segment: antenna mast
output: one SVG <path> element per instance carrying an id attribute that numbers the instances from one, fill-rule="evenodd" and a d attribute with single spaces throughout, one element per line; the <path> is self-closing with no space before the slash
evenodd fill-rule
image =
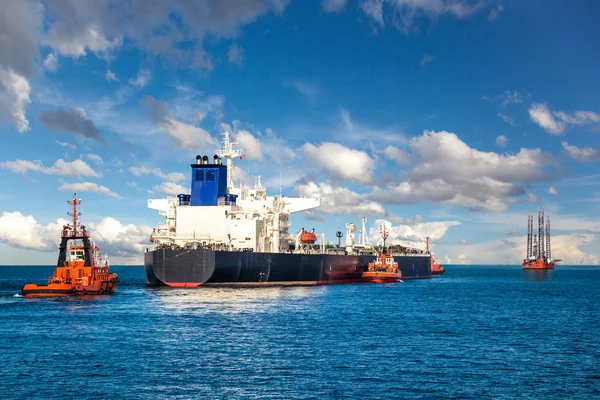
<path id="1" fill-rule="evenodd" d="M 216 154 L 220 157 L 224 157 L 227 161 L 227 192 L 231 194 L 233 187 L 233 163 L 232 159 L 239 156 L 241 161 L 245 151 L 238 147 L 239 143 L 230 141 L 229 133 L 226 129 L 220 133 L 223 137 L 222 142 L 223 148 L 216 151 Z"/>

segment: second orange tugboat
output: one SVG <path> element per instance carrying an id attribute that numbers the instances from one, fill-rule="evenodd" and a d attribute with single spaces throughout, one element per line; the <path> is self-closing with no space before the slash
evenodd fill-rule
<path id="1" fill-rule="evenodd" d="M 59 251 L 59 256 L 56 270 L 48 280 L 47 285 L 26 284 L 22 290 L 22 295 L 30 297 L 45 297 L 110 294 L 114 292 L 119 281 L 117 274 L 111 273 L 107 258 L 100 256 L 99 248 L 90 243 L 89 234 L 84 225 L 79 225 L 78 218 L 81 214 L 77 212 L 77 207 L 81 202 L 74 193 L 73 199 L 67 203 L 73 206 L 73 211 L 67 214 L 73 218 L 72 224 L 63 226 Z"/>
<path id="2" fill-rule="evenodd" d="M 402 274 L 398 267 L 398 263 L 395 262 L 391 252 L 386 252 L 385 242 L 388 236 L 385 226 L 385 220 L 380 229 L 383 241 L 383 245 L 381 251 L 377 254 L 376 259 L 368 264 L 368 271 L 363 272 L 362 277 L 363 281 L 378 283 L 401 282 Z"/>
<path id="3" fill-rule="evenodd" d="M 434 275 L 439 275 L 444 273 L 445 271 L 444 267 L 441 265 L 439 260 L 434 254 L 429 252 L 429 238 L 427 235 L 426 240 L 426 252 L 431 254 L 431 274 Z"/>

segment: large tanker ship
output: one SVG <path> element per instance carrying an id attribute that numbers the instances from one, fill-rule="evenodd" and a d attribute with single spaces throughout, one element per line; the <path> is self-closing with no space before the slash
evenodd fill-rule
<path id="1" fill-rule="evenodd" d="M 377 250 L 368 243 L 365 217 L 360 228 L 351 223 L 346 225 L 346 237 L 343 245 L 326 242 L 324 235 L 302 229 L 295 233 L 289 233 L 291 214 L 320 207 L 320 198 L 294 198 L 281 195 L 268 196 L 258 177 L 255 185 L 233 185 L 233 159 L 244 155 L 238 144 L 230 141 L 229 134 L 226 130 L 223 134 L 223 148 L 217 151 L 213 158 L 197 156 L 191 167 L 191 193 L 160 199 L 148 199 L 148 207 L 158 211 L 166 220 L 153 230 L 151 238 L 152 247 L 147 249 L 144 262 L 146 279 L 149 285 L 166 285 L 176 287 L 269 285 L 306 285 L 360 282 L 363 274 L 377 255 Z M 404 279 L 431 278 L 430 255 L 421 250 L 392 245 L 387 249 L 394 257 Z M 354 242 L 356 230 L 361 233 L 358 243 Z"/>

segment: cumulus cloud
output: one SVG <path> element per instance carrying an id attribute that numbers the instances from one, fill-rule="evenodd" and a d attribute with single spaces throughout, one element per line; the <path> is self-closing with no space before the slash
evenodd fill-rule
<path id="1" fill-rule="evenodd" d="M 35 59 L 39 56 L 38 41 L 38 36 L 43 26 L 43 16 L 44 8 L 41 3 L 34 1 L 16 1 L 6 5 L 0 15 L 0 65 L 0 122 L 7 122 L 13 124 L 18 132 L 22 133 L 29 130 L 29 123 L 26 117 L 25 106 L 30 103 L 29 95 L 31 91 L 28 78 L 36 72 L 36 66 Z"/>
<path id="2" fill-rule="evenodd" d="M 368 199 L 368 195 L 356 193 L 345 187 L 335 187 L 327 183 L 304 182 L 296 185 L 294 190 L 294 194 L 301 197 L 321 197 L 321 205 L 318 210 L 326 213 L 339 214 L 362 215 L 377 215 L 381 216 L 385 215 L 385 211 L 381 204 Z"/>
<path id="3" fill-rule="evenodd" d="M 55 223 L 51 223 L 47 225 L 41 225 L 32 215 L 26 216 L 18 212 L 3 212 L 0 218 L 0 242 L 5 243 L 13 247 L 43 251 L 57 251 L 60 240 L 60 234 L 62 227 L 68 223 L 65 219 L 58 219 Z"/>
<path id="4" fill-rule="evenodd" d="M 579 161 L 584 162 L 589 162 L 600 161 L 600 150 L 595 149 L 588 147 L 581 148 L 571 145 L 564 141 L 562 145 L 566 153 L 572 158 Z"/>
<path id="5" fill-rule="evenodd" d="M 190 194 L 190 189 L 181 185 L 177 184 L 173 182 L 163 182 L 162 184 L 154 186 L 154 191 L 163 193 L 170 196 L 175 196 L 179 194 Z"/>
<path id="6" fill-rule="evenodd" d="M 18 173 L 25 174 L 30 171 L 53 175 L 89 177 L 100 177 L 100 174 L 95 172 L 88 164 L 81 160 L 76 160 L 69 162 L 67 162 L 62 159 L 57 160 L 52 167 L 45 167 L 40 160 L 36 160 L 32 161 L 19 159 L 12 161 L 8 161 L 0 163 L 0 167 L 10 170 L 13 172 Z"/>
<path id="7" fill-rule="evenodd" d="M 369 232 L 369 238 L 374 244 L 382 238 L 379 230 L 380 224 L 385 224 L 389 234 L 388 243 L 394 244 L 398 244 L 409 247 L 425 249 L 425 243 L 426 237 L 430 237 L 430 243 L 433 241 L 439 241 L 445 234 L 450 227 L 460 225 L 459 221 L 447 221 L 425 222 L 413 224 L 402 224 L 394 225 L 389 221 L 385 221 L 381 219 L 375 221 Z"/>
<path id="8" fill-rule="evenodd" d="M 85 111 L 81 108 L 64 109 L 60 107 L 56 110 L 46 110 L 41 112 L 38 117 L 39 121 L 50 130 L 54 132 L 66 132 L 73 133 L 82 137 L 100 142 L 105 143 L 105 139 L 95 125 L 93 121 L 87 118 Z"/>
<path id="9" fill-rule="evenodd" d="M 216 141 L 208 132 L 201 128 L 190 124 L 186 124 L 175 119 L 169 106 L 165 100 L 156 100 L 151 96 L 147 96 L 142 99 L 142 103 L 146 108 L 150 114 L 153 120 L 161 131 L 173 138 L 180 147 L 194 149 L 201 149 L 211 145 L 217 145 Z"/>
<path id="10" fill-rule="evenodd" d="M 100 167 L 104 165 L 104 161 L 103 161 L 102 157 L 96 154 L 89 153 L 85 155 L 85 157 L 92 161 L 95 165 Z"/>
<path id="11" fill-rule="evenodd" d="M 30 97 L 31 89 L 29 83 L 25 77 L 5 68 L 0 63 L 0 120 L 7 120 L 12 122 L 15 126 L 17 132 L 22 133 L 30 130 L 25 110 L 26 105 L 30 103 Z"/>
<path id="12" fill-rule="evenodd" d="M 410 165 L 412 162 L 412 157 L 408 153 L 403 150 L 391 145 L 384 148 L 384 156 L 389 159 L 394 161 L 398 164 L 406 166 Z"/>
<path id="13" fill-rule="evenodd" d="M 457 137 L 454 133 L 425 131 L 423 135 L 411 139 L 410 146 L 414 161 L 413 168 L 404 173 L 409 180 L 402 182 L 392 182 L 387 185 L 375 188 L 369 198 L 376 201 L 389 204 L 404 204 L 428 200 L 434 202 L 463 206 L 475 210 L 505 211 L 507 207 L 506 199 L 525 195 L 525 188 L 534 183 L 546 180 L 553 171 L 548 169 L 551 158 L 537 149 L 522 149 L 516 154 L 499 154 L 492 152 L 482 152 L 469 146 Z"/>
<path id="14" fill-rule="evenodd" d="M 58 189 L 62 191 L 81 192 L 92 192 L 101 194 L 117 199 L 121 200 L 122 198 L 121 196 L 113 192 L 105 186 L 101 186 L 95 183 L 89 182 L 84 182 L 80 183 L 76 183 L 66 184 L 61 185 Z"/>
<path id="15" fill-rule="evenodd" d="M 450 257 L 460 259 L 461 255 L 466 257 L 459 263 L 471 264 L 499 264 L 503 263 L 510 264 L 519 264 L 525 256 L 526 250 L 526 241 L 524 237 L 522 239 L 514 240 L 500 238 L 489 241 L 469 244 L 462 246 L 449 248 L 447 251 Z M 592 246 L 598 242 L 598 236 L 595 234 L 567 234 L 552 236 L 552 256 L 563 260 L 562 265 L 597 265 L 599 261 L 598 254 L 590 253 L 584 250 L 585 246 Z"/>
<path id="16" fill-rule="evenodd" d="M 89 52 L 107 58 L 126 41 L 132 42 L 139 48 L 151 55 L 167 58 L 171 62 L 184 64 L 196 68 L 213 68 L 212 56 L 205 51 L 202 45 L 206 36 L 221 38 L 234 38 L 240 36 L 242 27 L 271 12 L 280 15 L 286 8 L 289 0 L 254 0 L 241 2 L 237 1 L 208 0 L 200 2 L 188 1 L 163 1 L 155 2 L 150 5 L 143 1 L 118 2 L 114 1 L 89 1 L 67 0 L 47 3 L 48 13 L 53 17 L 47 21 L 47 28 L 42 38 L 42 43 L 51 47 L 60 54 L 76 57 L 83 56 Z"/>
<path id="17" fill-rule="evenodd" d="M 496 143 L 498 146 L 505 147 L 508 141 L 508 140 L 505 135 L 500 135 L 496 137 Z"/>
<path id="18" fill-rule="evenodd" d="M 547 190 L 547 192 L 553 195 L 558 196 L 558 191 L 552 186 L 550 186 Z"/>
<path id="19" fill-rule="evenodd" d="M 124 224 L 114 218 L 108 217 L 97 223 L 92 222 L 86 225 L 90 228 L 93 239 L 103 252 L 107 252 L 112 262 L 139 264 L 143 263 L 143 253 L 149 244 L 149 238 L 152 232 L 152 228 L 145 226 L 137 226 L 130 224 Z M 12 247 L 41 251 L 48 251 L 57 252 L 60 241 L 60 233 L 63 226 L 70 222 L 62 218 L 46 225 L 41 224 L 31 215 L 27 216 L 17 211 L 15 212 L 3 212 L 0 216 L 0 241 Z"/>
<path id="20" fill-rule="evenodd" d="M 241 47 L 234 43 L 230 47 L 228 51 L 228 62 L 234 64 L 241 68 L 245 58 L 245 53 L 242 47 Z"/>
<path id="21" fill-rule="evenodd" d="M 374 180 L 375 161 L 365 152 L 348 148 L 338 143 L 325 142 L 316 146 L 310 143 L 303 145 L 301 149 L 312 164 L 321 168 L 332 177 L 345 180 L 351 182 L 355 182 L 365 184 L 371 184 Z"/>
<path id="22" fill-rule="evenodd" d="M 322 0 L 321 2 L 323 10 L 326 12 L 331 13 L 337 13 L 343 11 L 346 6 L 347 0 Z"/>
<path id="23" fill-rule="evenodd" d="M 265 158 L 263 153 L 261 141 L 248 131 L 244 130 L 236 131 L 233 136 L 235 141 L 239 143 L 241 148 L 244 150 L 245 157 L 249 160 L 261 160 L 261 162 Z"/>
<path id="24" fill-rule="evenodd" d="M 186 176 L 183 174 L 178 172 L 168 173 L 164 173 L 160 168 L 156 168 L 150 169 L 144 166 L 140 167 L 129 167 L 129 171 L 136 176 L 149 175 L 153 175 L 165 180 L 176 182 L 185 180 Z"/>
<path id="25" fill-rule="evenodd" d="M 53 53 L 49 53 L 43 62 L 43 65 L 45 69 L 51 72 L 56 72 L 58 68 L 58 57 Z"/>
<path id="26" fill-rule="evenodd" d="M 559 135 L 563 133 L 569 125 L 600 124 L 600 114 L 589 111 L 576 111 L 570 114 L 562 111 L 551 111 L 545 103 L 544 104 L 536 103 L 538 104 L 533 104 L 529 110 L 529 114 L 532 120 L 547 132 L 553 134 Z"/>

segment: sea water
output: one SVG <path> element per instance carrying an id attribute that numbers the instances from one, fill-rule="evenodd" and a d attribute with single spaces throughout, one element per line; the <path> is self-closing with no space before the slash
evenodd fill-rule
<path id="1" fill-rule="evenodd" d="M 305 287 L 171 289 L 146 287 L 142 267 L 112 267 L 122 280 L 113 296 L 40 299 L 18 297 L 24 283 L 43 283 L 52 272 L 53 267 L 0 267 L 0 398 L 121 398 L 125 399 L 170 398 L 272 398 L 276 399 L 367 398 L 540 398 L 549 399 L 600 398 L 600 267 L 559 267 L 554 271 L 522 271 L 520 266 L 447 266 L 443 277 L 392 284 L 357 284 Z"/>

